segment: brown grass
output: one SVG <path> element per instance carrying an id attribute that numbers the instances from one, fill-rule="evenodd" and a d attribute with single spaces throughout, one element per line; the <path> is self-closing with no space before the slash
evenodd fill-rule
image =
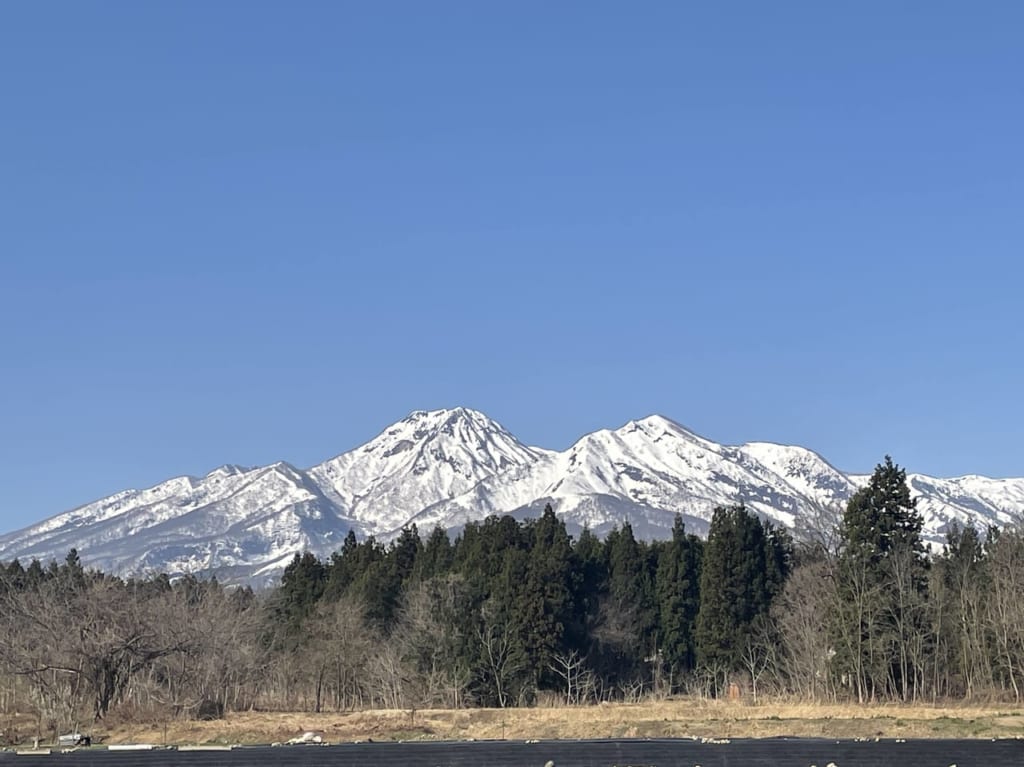
<path id="1" fill-rule="evenodd" d="M 246 744 L 280 742 L 312 730 L 329 742 L 432 739 L 515 739 L 671 737 L 766 737 L 789 736 L 844 738 L 921 738 L 1024 737 L 1024 708 L 1008 706 L 968 707 L 877 705 L 748 704 L 741 702 L 709 702 L 679 700 L 636 704 L 608 704 L 583 707 L 398 711 L 386 710 L 320 714 L 247 712 L 230 714 L 224 720 L 209 722 L 176 721 L 124 724 L 105 730 L 101 725 L 92 729 L 108 743 L 141 742 L 159 744 Z"/>

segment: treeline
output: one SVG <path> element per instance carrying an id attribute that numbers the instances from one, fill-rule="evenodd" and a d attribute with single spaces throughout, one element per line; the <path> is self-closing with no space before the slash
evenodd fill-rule
<path id="1" fill-rule="evenodd" d="M 670 541 L 638 541 L 628 523 L 601 540 L 585 530 L 575 542 L 549 506 L 539 519 L 518 522 L 507 515 L 469 524 L 453 543 L 442 530 L 434 530 L 424 542 L 413 527 L 405 529 L 390 547 L 349 535 L 341 550 L 324 563 L 309 554 L 294 558 L 273 601 L 280 648 L 317 663 L 313 706 L 346 707 L 374 702 L 389 706 L 530 705 L 545 695 L 573 703 L 599 699 L 636 699 L 652 691 L 677 689 L 700 665 L 722 671 L 740 662 L 746 637 L 783 587 L 793 557 L 790 536 L 739 507 L 716 511 L 707 543 L 688 533 L 677 518 Z M 374 637 L 372 652 L 363 657 L 348 638 Z M 717 691 L 724 679 L 709 679 L 709 692 Z"/>
<path id="2" fill-rule="evenodd" d="M 320 710 L 527 705 L 639 699 L 653 695 L 788 695 L 810 700 L 898 701 L 1021 697 L 1024 681 L 1024 537 L 1019 530 L 952 528 L 942 552 L 930 557 L 921 541 L 921 521 L 901 469 L 886 458 L 834 525 L 802 532 L 800 542 L 739 506 L 715 510 L 706 541 L 688 533 L 678 518 L 669 541 L 641 542 L 625 524 L 601 540 L 585 530 L 575 541 L 549 507 L 537 520 L 494 517 L 467 525 L 454 540 L 437 528 L 424 538 L 411 526 L 388 545 L 351 535 L 326 562 L 308 554 L 295 555 L 277 589 L 258 594 L 192 578 L 125 580 L 82 569 L 75 551 L 61 564 L 0 565 L 0 712 L 34 710 L 44 731 L 111 714 L 210 716 L 247 708 Z"/>

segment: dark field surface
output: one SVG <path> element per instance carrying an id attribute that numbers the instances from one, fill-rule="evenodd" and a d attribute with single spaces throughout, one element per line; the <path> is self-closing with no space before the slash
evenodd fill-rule
<path id="1" fill-rule="evenodd" d="M 9 752 L 0 753 L 0 765 L 62 765 L 69 767 L 172 767 L 234 765 L 314 767 L 318 765 L 340 767 L 378 765 L 385 767 L 542 767 L 550 760 L 558 767 L 805 767 L 952 767 L 1024 767 L 1024 740 L 987 740 L 847 741 L 781 738 L 761 740 L 735 740 L 725 743 L 705 743 L 689 740 L 608 740 L 517 742 L 512 741 L 372 743 L 325 746 L 241 747 L 228 751 L 177 751 L 173 750 L 131 751 L 82 750 L 67 754 L 19 755 Z"/>

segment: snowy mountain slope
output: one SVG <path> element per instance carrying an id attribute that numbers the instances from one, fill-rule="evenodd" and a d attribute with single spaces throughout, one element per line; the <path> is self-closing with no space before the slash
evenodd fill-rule
<path id="1" fill-rule="evenodd" d="M 44 559 L 61 558 L 73 546 L 82 553 L 83 561 L 104 571 L 124 573 L 167 572 L 171 574 L 212 571 L 241 566 L 246 569 L 256 563 L 289 559 L 295 550 L 333 551 L 340 544 L 351 525 L 303 472 L 283 463 L 247 470 L 225 466 L 202 478 L 180 477 L 147 490 L 122 493 L 54 518 L 27 530 L 0 538 L 0 556 Z"/>
<path id="2" fill-rule="evenodd" d="M 829 507 L 845 503 L 858 485 L 849 477 L 833 467 L 816 453 L 801 447 L 779 445 L 771 443 L 753 442 L 736 448 L 737 459 L 744 463 L 749 460 L 769 470 L 773 479 L 782 481 L 800 497 L 809 499 L 820 506 Z"/>
<path id="3" fill-rule="evenodd" d="M 334 502 L 371 534 L 381 534 L 400 527 L 423 509 L 441 500 L 461 495 L 483 480 L 510 470 L 531 465 L 550 452 L 525 446 L 499 424 L 481 413 L 463 408 L 429 412 L 417 411 L 390 427 L 366 444 L 310 469 L 310 476 Z"/>
<path id="4" fill-rule="evenodd" d="M 563 453 L 550 454 L 524 470 L 486 480 L 461 497 L 433 506 L 414 519 L 418 524 L 450 527 L 482 510 L 488 513 L 520 511 L 549 503 L 568 522 L 600 532 L 629 520 L 636 530 L 638 521 L 655 536 L 670 531 L 676 511 L 689 516 L 694 530 L 702 531 L 716 506 L 743 502 L 751 509 L 790 527 L 801 510 L 852 490 L 852 483 L 839 484 L 844 476 L 815 454 L 799 448 L 759 445 L 731 448 L 713 443 L 658 415 L 629 423 L 615 431 L 602 430 L 585 436 Z M 772 456 L 772 461 L 759 461 L 759 455 Z"/>
<path id="5" fill-rule="evenodd" d="M 216 574 L 224 581 L 269 582 L 275 580 L 296 551 L 308 550 L 324 558 L 338 548 L 349 530 L 387 540 L 412 521 L 424 531 L 437 524 L 453 531 L 495 512 L 536 517 L 549 502 L 573 532 L 587 526 L 600 535 L 628 520 L 638 535 L 649 538 L 667 535 L 678 512 L 693 532 L 704 533 L 715 506 L 739 503 L 786 526 L 800 526 L 826 509 L 836 513 L 868 476 L 843 474 L 810 449 L 759 442 L 727 447 L 699 436 L 667 418 L 652 416 L 584 436 L 562 453 L 524 445 L 499 424 L 477 411 L 458 409 L 412 413 L 360 447 L 304 471 L 285 463 L 248 469 L 226 465 L 201 478 L 178 477 L 146 490 L 124 491 L 0 538 L 0 559 L 61 559 L 74 546 L 88 565 L 119 574 L 168 573 Z M 942 480 L 913 473 L 907 477 L 925 520 L 925 538 L 937 545 L 951 522 L 1004 525 L 1019 521 L 1024 513 L 1024 479 L 992 479 L 974 476 Z"/>
<path id="6" fill-rule="evenodd" d="M 917 498 L 917 507 L 924 518 L 926 530 L 946 530 L 951 523 L 956 522 L 961 526 L 973 524 L 983 527 L 988 525 L 1003 526 L 1024 523 L 1024 479 L 994 479 L 972 475 L 948 479 L 934 478 L 919 474 L 908 474 L 907 480 L 913 496 Z"/>

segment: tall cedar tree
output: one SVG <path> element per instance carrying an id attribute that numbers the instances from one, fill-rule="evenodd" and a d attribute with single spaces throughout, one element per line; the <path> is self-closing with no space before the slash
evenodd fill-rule
<path id="1" fill-rule="evenodd" d="M 700 584 L 700 603 L 695 632 L 697 661 L 703 666 L 720 671 L 737 670 L 754 622 L 758 617 L 767 614 L 773 597 L 788 574 L 791 544 L 788 538 L 739 505 L 727 508 L 715 508 L 703 557 Z"/>
<path id="2" fill-rule="evenodd" d="M 479 648 L 481 654 L 497 651 L 512 660 L 505 664 L 506 672 L 502 685 L 512 701 L 527 701 L 531 695 L 530 685 L 538 671 L 530 667 L 530 658 L 527 643 L 529 634 L 528 617 L 524 610 L 525 585 L 529 569 L 529 548 L 525 543 L 500 550 L 500 569 L 492 581 L 489 595 L 481 607 L 479 615 L 481 644 Z M 493 665 L 478 661 L 474 666 L 485 669 L 483 691 L 478 695 L 490 705 L 508 705 L 500 699 L 498 688 L 498 675 Z M 498 532 L 511 531 L 507 526 L 493 528 Z M 522 529 L 517 525 L 519 540 L 523 541 Z"/>
<path id="3" fill-rule="evenodd" d="M 890 456 L 886 456 L 883 463 L 876 466 L 867 486 L 857 491 L 849 500 L 840 528 L 841 556 L 846 559 L 860 559 L 875 569 L 890 554 L 910 552 L 923 563 L 925 559 L 925 549 L 920 536 L 924 521 L 916 509 L 916 499 L 911 497 L 905 470 L 894 464 Z"/>
<path id="4" fill-rule="evenodd" d="M 414 580 L 425 581 L 438 576 L 444 576 L 451 570 L 454 552 L 452 544 L 446 531 L 441 526 L 435 526 L 430 533 L 416 561 Z"/>
<path id="5" fill-rule="evenodd" d="M 354 531 L 349 530 L 339 551 L 332 553 L 327 568 L 327 581 L 324 593 L 324 597 L 332 603 L 344 596 L 356 577 L 355 565 L 359 545 Z"/>
<path id="6" fill-rule="evenodd" d="M 618 648 L 624 674 L 630 674 L 629 665 L 637 672 L 644 667 L 646 657 L 650 657 L 656 649 L 657 612 L 654 593 L 654 574 L 647 545 L 635 538 L 631 525 L 627 522 L 619 529 L 613 529 L 606 538 L 605 547 L 608 576 L 608 594 L 604 609 L 606 613 L 604 620 L 621 630 L 613 632 L 626 641 Z"/>
<path id="7" fill-rule="evenodd" d="M 526 524 L 532 537 L 527 574 L 520 600 L 520 617 L 522 621 L 523 642 L 528 662 L 535 675 L 535 684 L 539 687 L 553 682 L 551 669 L 557 657 L 566 651 L 570 640 L 574 635 L 574 561 L 571 543 L 563 522 L 558 519 L 548 503 L 540 519 Z"/>
<path id="8" fill-rule="evenodd" d="M 584 634 L 590 634 L 597 619 L 601 595 L 607 590 L 608 573 L 603 551 L 603 543 L 587 528 L 583 528 L 574 547 L 574 552 L 577 570 L 575 602 L 576 620 Z"/>
<path id="9" fill-rule="evenodd" d="M 280 588 L 275 596 L 276 625 L 281 631 L 274 639 L 275 643 L 291 650 L 301 643 L 303 638 L 302 630 L 304 622 L 313 612 L 316 604 L 323 594 L 327 578 L 326 569 L 316 556 L 307 551 L 301 554 L 296 553 L 284 571 Z"/>
<path id="10" fill-rule="evenodd" d="M 906 481 L 906 472 L 886 456 L 884 462 L 876 467 L 866 487 L 856 492 L 848 503 L 840 528 L 840 556 L 837 574 L 841 608 L 837 614 L 840 651 L 837 660 L 845 676 L 851 680 L 859 700 L 873 699 L 881 694 L 891 693 L 905 700 L 915 694 L 922 669 L 910 655 L 922 642 L 928 564 L 921 536 L 923 521 Z"/>
<path id="11" fill-rule="evenodd" d="M 308 615 L 323 593 L 326 577 L 325 568 L 316 556 L 307 551 L 301 554 L 296 553 L 283 573 L 280 597 L 282 598 L 286 614 L 297 624 Z"/>
<path id="12" fill-rule="evenodd" d="M 696 665 L 695 626 L 700 604 L 700 576 L 703 542 L 695 535 L 687 534 L 681 516 L 675 516 L 671 540 L 661 548 L 656 572 L 656 592 L 659 614 L 658 646 L 673 678 L 693 669 Z"/>

